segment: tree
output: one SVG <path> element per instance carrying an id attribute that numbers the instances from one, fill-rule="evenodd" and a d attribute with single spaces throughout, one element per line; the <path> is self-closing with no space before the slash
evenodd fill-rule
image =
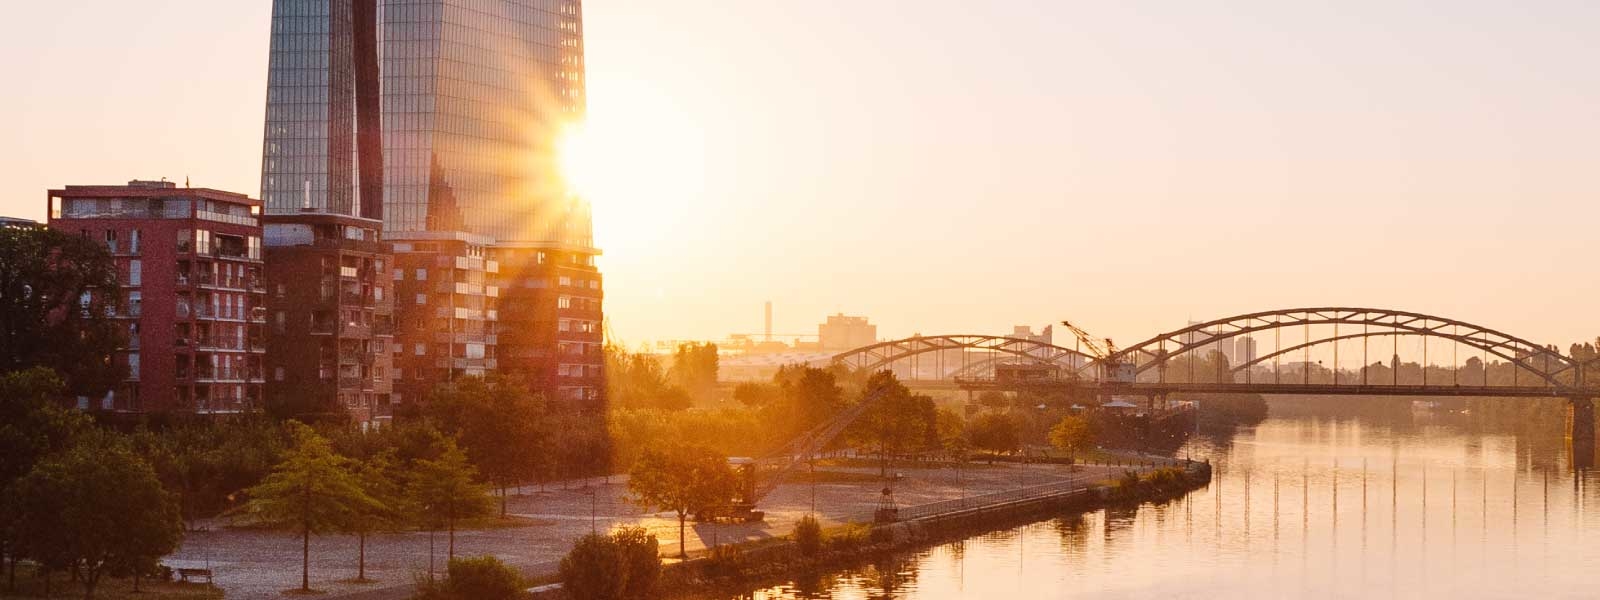
<path id="1" fill-rule="evenodd" d="M 507 491 L 509 487 L 537 475 L 548 453 L 549 437 L 545 421 L 546 408 L 542 398 L 534 395 L 523 386 L 504 380 L 487 380 L 480 378 L 468 378 L 457 383 L 452 389 L 434 395 L 429 404 L 429 414 L 436 416 L 447 433 L 457 435 L 468 457 L 484 477 L 497 488 L 500 498 L 500 515 L 505 516 Z"/>
<path id="2" fill-rule="evenodd" d="M 261 483 L 248 490 L 249 501 L 243 510 L 255 521 L 266 526 L 297 529 L 302 538 L 302 591 L 309 591 L 309 540 L 312 535 L 349 528 L 351 521 L 362 511 L 375 510 L 376 501 L 365 493 L 352 470 L 350 460 L 334 453 L 329 442 L 306 425 L 291 421 L 289 425 L 294 443 L 287 455 Z"/>
<path id="3" fill-rule="evenodd" d="M 631 353 L 615 345 L 608 345 L 605 349 L 608 400 L 616 407 L 631 409 L 657 408 L 665 410 L 682 410 L 692 406 L 692 399 L 682 387 L 670 383 L 668 376 L 661 364 L 654 356 L 641 353 Z"/>
<path id="4" fill-rule="evenodd" d="M 705 446 L 674 445 L 664 451 L 652 450 L 645 451 L 634 464 L 630 472 L 629 487 L 634 502 L 647 510 L 671 510 L 676 513 L 680 527 L 680 556 L 686 557 L 686 519 L 689 514 L 706 512 L 729 502 L 737 488 L 737 478 L 724 456 Z"/>
<path id="5" fill-rule="evenodd" d="M 448 557 L 454 559 L 454 536 L 457 525 L 461 520 L 490 515 L 493 509 L 493 501 L 486 488 L 476 482 L 477 471 L 453 438 L 444 438 L 440 442 L 438 459 L 417 461 L 406 489 L 407 498 L 414 510 L 418 510 L 423 525 L 431 531 L 444 527 L 449 531 Z"/>
<path id="6" fill-rule="evenodd" d="M 982 414 L 967 427 L 973 446 L 996 454 L 1016 451 L 1021 443 L 1017 423 L 1008 415 L 996 413 Z"/>
<path id="7" fill-rule="evenodd" d="M 1064 417 L 1050 429 L 1049 436 L 1051 445 L 1068 453 L 1069 461 L 1075 462 L 1076 454 L 1080 451 L 1087 449 L 1093 440 L 1093 431 L 1089 422 L 1081 416 L 1069 415 Z"/>
<path id="8" fill-rule="evenodd" d="M 15 527 L 20 516 L 14 486 L 17 481 L 29 473 L 43 457 L 66 449 L 74 439 L 91 426 L 88 417 L 80 412 L 62 409 L 54 402 L 62 394 L 63 384 L 55 372 L 43 367 L 0 375 L 0 557 L 9 559 L 6 589 L 14 589 L 17 554 L 13 548 Z"/>
<path id="9" fill-rule="evenodd" d="M 358 581 L 365 581 L 365 554 L 367 537 L 373 532 L 397 528 L 404 518 L 400 507 L 404 501 L 393 449 L 387 449 L 368 458 L 354 463 L 354 475 L 357 486 L 373 502 L 356 505 L 345 525 L 347 530 L 358 535 Z"/>
<path id="10" fill-rule="evenodd" d="M 176 549 L 183 533 L 177 504 L 163 488 L 149 465 L 135 456 L 124 441 L 108 433 L 87 432 L 70 450 L 42 461 L 16 484 L 18 505 L 24 509 L 18 526 L 20 551 L 35 560 L 46 570 L 71 567 L 84 585 L 84 598 L 92 599 L 100 579 L 106 572 L 137 575 L 151 571 L 160 558 Z"/>
<path id="11" fill-rule="evenodd" d="M 744 382 L 738 384 L 733 391 L 733 398 L 746 407 L 761 408 L 770 406 L 777 402 L 782 396 L 781 389 L 771 384 L 756 382 Z"/>
<path id="12" fill-rule="evenodd" d="M 629 600 L 654 597 L 660 576 L 659 545 L 656 537 L 640 527 L 625 527 L 608 535 L 592 534 L 581 538 L 561 561 L 559 568 L 564 590 L 576 600 Z"/>
<path id="13" fill-rule="evenodd" d="M 808 367 L 798 366 L 781 369 L 775 380 L 779 381 L 795 432 L 804 431 L 832 418 L 844 409 L 844 394 L 834 373 L 827 370 Z"/>
<path id="14" fill-rule="evenodd" d="M 713 390 L 718 379 L 719 364 L 718 347 L 712 343 L 684 343 L 677 347 L 669 374 L 674 383 L 696 396 L 703 396 Z"/>
<path id="15" fill-rule="evenodd" d="M 870 378 L 863 394 L 862 402 L 872 402 L 852 426 L 848 437 L 857 443 L 874 447 L 880 458 L 880 476 L 887 477 L 888 462 L 892 456 L 926 443 L 934 415 L 931 399 L 911 395 L 908 389 L 896 379 L 891 371 L 881 371 Z"/>
<path id="16" fill-rule="evenodd" d="M 0 229 L 0 373 L 39 367 L 54 369 L 65 381 L 67 392 L 96 399 L 124 379 L 126 368 L 111 361 L 114 351 L 125 343 L 126 330 L 107 317 L 121 306 L 121 296 L 116 266 L 106 247 L 85 237 L 49 229 Z"/>

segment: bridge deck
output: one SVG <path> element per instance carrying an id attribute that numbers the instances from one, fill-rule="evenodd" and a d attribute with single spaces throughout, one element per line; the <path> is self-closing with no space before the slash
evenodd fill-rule
<path id="1" fill-rule="evenodd" d="M 998 382 L 993 380 L 963 380 L 955 383 L 960 389 L 973 391 L 996 390 L 1006 391 L 1025 390 L 1068 390 L 1100 394 L 1117 394 L 1141 396 L 1157 396 L 1176 393 L 1229 393 L 1275 395 L 1337 395 L 1459 397 L 1523 397 L 1590 398 L 1600 397 L 1600 390 L 1584 388 L 1537 386 L 1427 385 L 1389 385 L 1266 383 L 1162 383 L 1156 382 L 1122 383 L 1105 383 L 1089 381 Z"/>

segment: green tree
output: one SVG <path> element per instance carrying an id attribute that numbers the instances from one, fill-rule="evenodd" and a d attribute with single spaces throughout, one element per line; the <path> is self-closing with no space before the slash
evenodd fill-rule
<path id="1" fill-rule="evenodd" d="M 744 382 L 738 384 L 733 391 L 733 398 L 744 406 L 754 408 L 763 408 L 775 404 L 782 396 L 781 389 L 771 384 L 756 382 Z"/>
<path id="2" fill-rule="evenodd" d="M 1093 430 L 1090 423 L 1082 417 L 1074 415 L 1069 415 L 1062 418 L 1049 432 L 1049 439 L 1052 446 L 1067 452 L 1069 457 L 1069 461 L 1075 462 L 1077 453 L 1087 449 L 1093 442 Z"/>
<path id="3" fill-rule="evenodd" d="M 559 569 L 564 589 L 574 600 L 629 600 L 654 597 L 660 577 L 659 545 L 656 537 L 640 527 L 625 527 L 608 535 L 592 534 L 581 538 L 561 561 Z"/>
<path id="4" fill-rule="evenodd" d="M 783 396 L 788 414 L 784 416 L 792 423 L 792 434 L 807 430 L 838 415 L 845 408 L 844 393 L 834 373 L 827 370 L 800 366 L 783 368 L 775 378 L 783 389 Z"/>
<path id="5" fill-rule="evenodd" d="M 31 471 L 42 458 L 70 447 L 71 441 L 90 428 L 91 424 L 87 416 L 77 411 L 61 409 L 55 402 L 62 394 L 63 384 L 54 372 L 42 366 L 22 371 L 0 374 L 0 557 L 8 559 L 7 589 L 15 589 L 17 554 L 14 549 L 16 527 L 20 514 L 13 484 Z"/>
<path id="6" fill-rule="evenodd" d="M 684 343 L 677 347 L 669 374 L 672 381 L 695 396 L 703 397 L 713 390 L 717 382 L 719 367 L 718 347 L 713 343 Z"/>
<path id="7" fill-rule="evenodd" d="M 444 438 L 441 442 L 437 459 L 416 461 L 405 492 L 413 509 L 417 510 L 422 524 L 432 532 L 444 527 L 449 532 L 448 557 L 454 559 L 455 532 L 459 521 L 490 515 L 493 510 L 493 501 L 485 487 L 476 482 L 477 471 L 453 438 Z"/>
<path id="8" fill-rule="evenodd" d="M 693 401 L 683 389 L 670 383 L 668 375 L 656 357 L 642 353 L 631 353 L 615 345 L 608 345 L 605 349 L 606 362 L 607 396 L 612 405 L 619 408 L 635 409 L 658 408 L 668 410 L 681 410 L 689 407 Z"/>
<path id="9" fill-rule="evenodd" d="M 487 481 L 499 491 L 501 516 L 506 515 L 507 488 L 536 476 L 543 466 L 542 462 L 549 454 L 550 431 L 545 423 L 546 408 L 542 399 L 528 391 L 526 387 L 509 381 L 469 378 L 459 382 L 451 389 L 435 395 L 429 402 L 429 414 L 437 416 L 446 433 L 457 436 L 468 457 Z"/>
<path id="10" fill-rule="evenodd" d="M 113 352 L 124 344 L 127 331 L 107 316 L 120 308 L 122 298 L 115 264 L 106 246 L 84 237 L 50 229 L 0 229 L 0 373 L 39 367 L 51 368 L 64 379 L 68 393 L 97 399 L 124 378 L 126 368 L 112 361 Z"/>
<path id="11" fill-rule="evenodd" d="M 176 503 L 163 488 L 149 465 L 135 456 L 124 441 L 108 433 L 86 432 L 71 449 L 40 462 L 31 472 L 17 482 L 17 505 L 24 509 L 18 525 L 20 553 L 35 559 L 46 570 L 71 567 L 83 584 L 85 599 L 92 599 L 103 574 L 147 574 L 159 559 L 177 548 L 183 529 Z"/>
<path id="12" fill-rule="evenodd" d="M 968 425 L 967 430 L 973 446 L 996 454 L 1016 451 L 1021 445 L 1017 422 L 1008 415 L 997 413 L 987 413 L 980 416 Z"/>
<path id="13" fill-rule="evenodd" d="M 637 460 L 630 471 L 629 487 L 634 502 L 647 510 L 670 510 L 676 513 L 680 528 L 680 556 L 686 557 L 686 520 L 690 513 L 704 513 L 722 506 L 729 502 L 737 488 L 737 477 L 724 456 L 707 447 L 677 444 L 663 450 L 647 450 Z"/>
<path id="14" fill-rule="evenodd" d="M 891 457 L 926 444 L 935 416 L 931 399 L 911 395 L 908 389 L 896 379 L 891 371 L 881 371 L 868 380 L 861 402 L 872 402 L 850 428 L 848 437 L 856 443 L 871 447 L 880 456 L 880 476 L 887 477 Z"/>
<path id="15" fill-rule="evenodd" d="M 302 591 L 309 591 L 309 544 L 311 535 L 347 529 L 356 515 L 366 510 L 373 510 L 377 502 L 365 493 L 352 469 L 350 460 L 333 452 L 330 443 L 308 426 L 291 421 L 289 425 L 294 443 L 287 455 L 261 483 L 248 490 L 249 501 L 244 508 L 246 514 L 255 521 L 266 526 L 297 529 L 302 538 Z"/>
<path id="16" fill-rule="evenodd" d="M 403 491 L 399 482 L 398 464 L 393 449 L 387 449 L 354 464 L 354 475 L 358 488 L 372 501 L 355 505 L 345 525 L 346 530 L 358 536 L 358 581 L 365 582 L 365 554 L 367 538 L 371 533 L 401 527 L 404 515 L 400 508 L 404 502 Z"/>

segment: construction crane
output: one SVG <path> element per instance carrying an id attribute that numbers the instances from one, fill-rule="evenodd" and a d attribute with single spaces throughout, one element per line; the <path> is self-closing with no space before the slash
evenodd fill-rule
<path id="1" fill-rule="evenodd" d="M 1060 323 L 1074 335 L 1082 346 L 1087 348 L 1090 354 L 1099 360 L 1101 364 L 1100 380 L 1111 383 L 1132 383 L 1135 376 L 1134 369 L 1121 361 L 1115 344 L 1111 338 L 1098 339 L 1082 329 L 1063 319 Z"/>

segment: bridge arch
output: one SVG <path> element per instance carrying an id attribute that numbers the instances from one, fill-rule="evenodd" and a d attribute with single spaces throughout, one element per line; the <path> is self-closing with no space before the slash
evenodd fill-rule
<path id="1" fill-rule="evenodd" d="M 1277 333 L 1290 328 L 1304 328 L 1304 339 L 1288 348 L 1276 347 L 1270 352 L 1259 355 L 1239 366 L 1243 368 L 1296 351 L 1305 351 L 1312 347 L 1348 340 L 1387 336 L 1413 336 L 1448 340 L 1502 360 L 1554 387 L 1582 385 L 1582 367 L 1558 351 L 1500 331 L 1459 320 L 1413 312 L 1383 309 L 1342 307 L 1321 307 L 1263 311 L 1208 321 L 1158 335 L 1118 351 L 1110 360 L 1133 365 L 1136 376 L 1164 368 L 1181 356 L 1196 356 L 1222 342 L 1262 333 Z M 1312 331 L 1319 326 L 1331 326 L 1332 334 L 1313 338 Z M 1360 330 L 1343 335 L 1338 331 L 1341 326 L 1356 327 Z M 1078 374 L 1093 373 L 1090 365 L 1078 368 Z"/>
<path id="2" fill-rule="evenodd" d="M 1072 349 L 1035 340 L 1003 336 L 967 334 L 917 336 L 878 343 L 833 355 L 831 363 L 861 370 L 878 371 L 924 354 L 957 351 L 962 352 L 962 362 L 940 369 L 942 378 L 957 372 L 967 372 L 977 365 L 986 365 L 990 368 L 1000 360 L 1011 359 L 1037 364 L 1058 365 L 1070 371 L 1084 367 L 1096 359 L 1092 356 Z M 987 353 L 991 356 L 971 357 L 975 353 Z"/>

